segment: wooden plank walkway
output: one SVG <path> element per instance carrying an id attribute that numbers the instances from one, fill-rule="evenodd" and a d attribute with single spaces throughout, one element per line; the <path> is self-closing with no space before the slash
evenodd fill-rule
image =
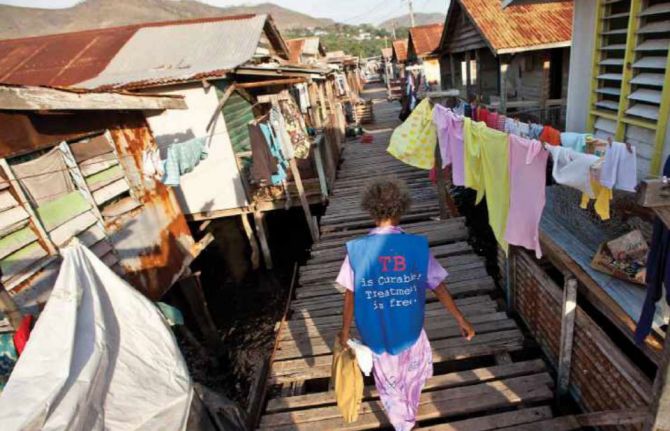
<path id="1" fill-rule="evenodd" d="M 341 325 L 342 293 L 334 281 L 345 254 L 344 242 L 366 232 L 372 225 L 367 215 L 359 207 L 359 196 L 366 182 L 377 177 L 391 174 L 406 180 L 412 193 L 413 206 L 402 222 L 407 231 L 427 235 L 433 254 L 449 270 L 448 285 L 458 305 L 475 327 L 478 335 L 470 342 L 463 339 L 456 324 L 431 294 L 427 300 L 425 329 L 432 343 L 435 376 L 428 381 L 421 398 L 417 425 L 420 429 L 472 431 L 508 429 L 552 418 L 553 381 L 540 359 L 514 361 L 509 353 L 522 351 L 526 340 L 514 320 L 510 319 L 491 296 L 496 286 L 485 270 L 485 261 L 475 253 L 467 242 L 468 232 L 463 218 L 437 219 L 439 212 L 435 188 L 428 180 L 427 173 L 407 166 L 390 157 L 385 150 L 393 127 L 397 125 L 398 104 L 375 100 L 375 124 L 370 127 L 375 139 L 371 145 L 352 141 L 346 145 L 342 164 L 327 213 L 321 220 L 322 239 L 313 248 L 310 260 L 300 269 L 299 282 L 291 307 L 290 319 L 279 329 L 277 346 L 269 375 L 268 397 L 260 424 L 260 429 L 303 430 L 358 430 L 389 427 L 372 380 L 367 380 L 358 422 L 346 425 L 342 422 L 333 393 L 328 386 L 332 358 L 331 349 Z M 385 93 L 372 90 L 367 96 L 383 98 Z"/>

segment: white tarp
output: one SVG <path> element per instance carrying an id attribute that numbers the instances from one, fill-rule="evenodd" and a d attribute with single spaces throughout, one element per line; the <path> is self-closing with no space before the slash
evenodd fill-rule
<path id="1" fill-rule="evenodd" d="M 0 397 L 0 430 L 24 430 L 185 430 L 193 391 L 187 367 L 172 333 L 157 307 L 113 272 L 90 251 L 81 244 L 62 250 L 63 262 L 53 291 L 31 334 L 29 341 Z"/>

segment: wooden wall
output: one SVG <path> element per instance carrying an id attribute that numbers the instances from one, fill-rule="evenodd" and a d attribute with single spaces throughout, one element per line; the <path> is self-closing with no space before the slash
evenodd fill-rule
<path id="1" fill-rule="evenodd" d="M 575 323 L 572 360 L 570 370 L 570 392 L 585 411 L 589 412 L 640 407 L 646 406 L 650 403 L 651 393 L 651 382 L 641 371 L 618 347 L 615 343 L 593 319 L 581 307 L 578 300 Z M 527 252 L 515 248 L 511 261 L 510 276 L 514 309 L 519 314 L 553 366 L 556 367 L 558 362 L 561 327 L 562 301 L 562 289 L 556 284 Z M 499 261 L 501 268 L 505 268 L 506 257 L 499 250 Z M 635 426 L 618 427 L 627 431 L 641 429 Z"/>

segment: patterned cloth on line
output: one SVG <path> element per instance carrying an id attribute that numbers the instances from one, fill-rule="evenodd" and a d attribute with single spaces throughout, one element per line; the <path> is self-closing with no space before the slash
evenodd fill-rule
<path id="1" fill-rule="evenodd" d="M 163 179 L 164 184 L 170 186 L 178 186 L 180 183 L 180 176 L 190 172 L 202 161 L 208 157 L 208 149 L 205 137 L 196 138 L 177 144 L 173 144 L 168 147 L 167 156 L 164 169 L 165 175 Z"/>

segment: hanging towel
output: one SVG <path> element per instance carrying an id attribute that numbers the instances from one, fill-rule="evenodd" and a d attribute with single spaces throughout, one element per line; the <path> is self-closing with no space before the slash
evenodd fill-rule
<path id="1" fill-rule="evenodd" d="M 632 192 L 636 192 L 637 180 L 637 167 L 636 148 L 631 146 L 631 152 L 628 151 L 626 144 L 619 142 L 613 142 L 606 152 L 600 176 L 600 182 L 604 187 Z"/>
<path id="2" fill-rule="evenodd" d="M 508 147 L 508 135 L 503 132 L 488 128 L 484 122 L 473 123 L 467 120 L 464 123 L 465 173 L 465 186 L 472 188 L 477 191 L 477 204 L 485 195 L 488 211 L 489 223 L 500 246 L 506 251 L 508 247 L 504 238 L 509 207 L 510 196 L 508 162 L 509 158 Z"/>
<path id="3" fill-rule="evenodd" d="M 421 169 L 429 170 L 435 165 L 435 158 L 434 154 L 437 137 L 436 129 L 432 119 L 432 109 L 428 99 L 424 99 L 414 110 L 403 124 L 396 128 L 391 137 L 389 146 L 387 150 L 391 155 L 405 163 Z"/>
<path id="4" fill-rule="evenodd" d="M 579 190 L 586 194 L 591 198 L 596 198 L 591 186 L 590 177 L 590 168 L 599 158 L 596 156 L 588 154 L 578 153 L 568 148 L 557 146 L 547 145 L 546 148 L 550 151 L 553 161 L 553 169 L 552 173 L 553 177 L 556 182 Z"/>
<path id="5" fill-rule="evenodd" d="M 497 127 L 499 118 L 499 114 L 494 111 L 492 111 L 488 114 L 486 122 L 488 127 L 497 130 Z"/>
<path id="6" fill-rule="evenodd" d="M 75 187 L 60 150 L 56 147 L 45 154 L 27 162 L 10 166 L 11 168 L 26 193 L 28 198 L 34 206 L 39 206 L 47 202 L 53 201 L 66 195 L 75 190 Z"/>
<path id="7" fill-rule="evenodd" d="M 435 105 L 433 112 L 433 121 L 436 127 L 442 161 L 442 168 L 452 165 L 452 181 L 455 186 L 464 186 L 463 133 L 463 118 L 458 116 L 448 109 L 440 105 Z"/>
<path id="8" fill-rule="evenodd" d="M 549 126 L 545 126 L 542 131 L 539 137 L 539 141 L 547 143 L 551 145 L 557 146 L 561 145 L 561 139 L 560 132 L 554 128 Z"/>
<path id="9" fill-rule="evenodd" d="M 539 140 L 542 133 L 545 127 L 539 124 L 531 123 L 529 124 L 529 128 L 528 137 L 531 139 L 537 139 Z"/>
<path id="10" fill-rule="evenodd" d="M 250 170 L 250 177 L 256 182 L 264 182 L 268 183 L 272 182 L 272 175 L 278 171 L 278 161 L 272 154 L 271 150 L 265 138 L 265 135 L 259 124 L 248 124 L 248 128 L 252 155 L 252 162 Z"/>
<path id="11" fill-rule="evenodd" d="M 270 181 L 274 185 L 282 184 L 287 179 L 286 171 L 287 163 L 281 150 L 281 146 L 271 126 L 266 123 L 260 123 L 259 125 L 260 129 L 263 134 L 266 144 L 270 150 L 270 153 L 277 162 L 276 171 L 272 173 Z"/>
<path id="12" fill-rule="evenodd" d="M 521 246 L 534 251 L 538 259 L 542 257 L 539 236 L 539 225 L 546 200 L 545 196 L 546 180 L 546 169 L 548 154 L 543 148 L 542 144 L 536 140 L 530 140 L 513 135 L 509 135 L 509 146 L 510 198 L 508 217 L 505 234 L 505 240 L 510 244 Z"/>
<path id="13" fill-rule="evenodd" d="M 642 343 L 651 330 L 656 310 L 656 303 L 660 300 L 663 295 L 663 285 L 665 285 L 665 297 L 666 301 L 670 306 L 670 230 L 658 216 L 654 222 L 654 224 L 650 249 L 647 257 L 646 270 L 646 297 L 637 326 L 635 334 L 635 339 L 638 344 Z M 670 156 L 666 160 L 663 172 L 663 176 L 670 176 Z"/>
<path id="14" fill-rule="evenodd" d="M 610 202 L 613 197 L 612 190 L 603 186 L 596 180 L 592 178 L 591 181 L 591 186 L 595 195 L 595 199 L 594 208 L 601 220 L 605 221 L 610 219 Z M 582 196 L 580 206 L 583 209 L 587 209 L 590 201 L 591 200 L 587 194 L 583 193 Z"/>
<path id="15" fill-rule="evenodd" d="M 169 145 L 167 152 L 167 158 L 165 162 L 163 184 L 170 186 L 178 186 L 180 182 L 180 176 L 190 172 L 202 161 L 208 157 L 208 150 L 205 137 L 195 138 L 181 143 Z"/>
<path id="16" fill-rule="evenodd" d="M 353 350 L 349 349 L 343 349 L 338 340 L 335 340 L 331 373 L 332 385 L 335 391 L 337 404 L 345 423 L 355 422 L 358 418 L 363 392 L 363 378 L 354 354 Z"/>
<path id="17" fill-rule="evenodd" d="M 505 131 L 505 125 L 507 121 L 507 117 L 505 115 L 499 114 L 498 116 L 498 120 L 495 128 L 500 131 Z"/>
<path id="18" fill-rule="evenodd" d="M 280 102 L 281 112 L 285 122 L 287 132 L 290 137 L 290 143 L 293 148 L 293 154 L 295 158 L 304 159 L 309 157 L 311 142 L 308 136 L 303 116 L 298 110 L 295 103 L 292 99 Z"/>
<path id="19" fill-rule="evenodd" d="M 570 148 L 577 152 L 584 153 L 586 149 L 586 141 L 593 136 L 589 134 L 576 133 L 572 132 L 565 132 L 560 134 L 560 143 L 562 146 Z"/>

